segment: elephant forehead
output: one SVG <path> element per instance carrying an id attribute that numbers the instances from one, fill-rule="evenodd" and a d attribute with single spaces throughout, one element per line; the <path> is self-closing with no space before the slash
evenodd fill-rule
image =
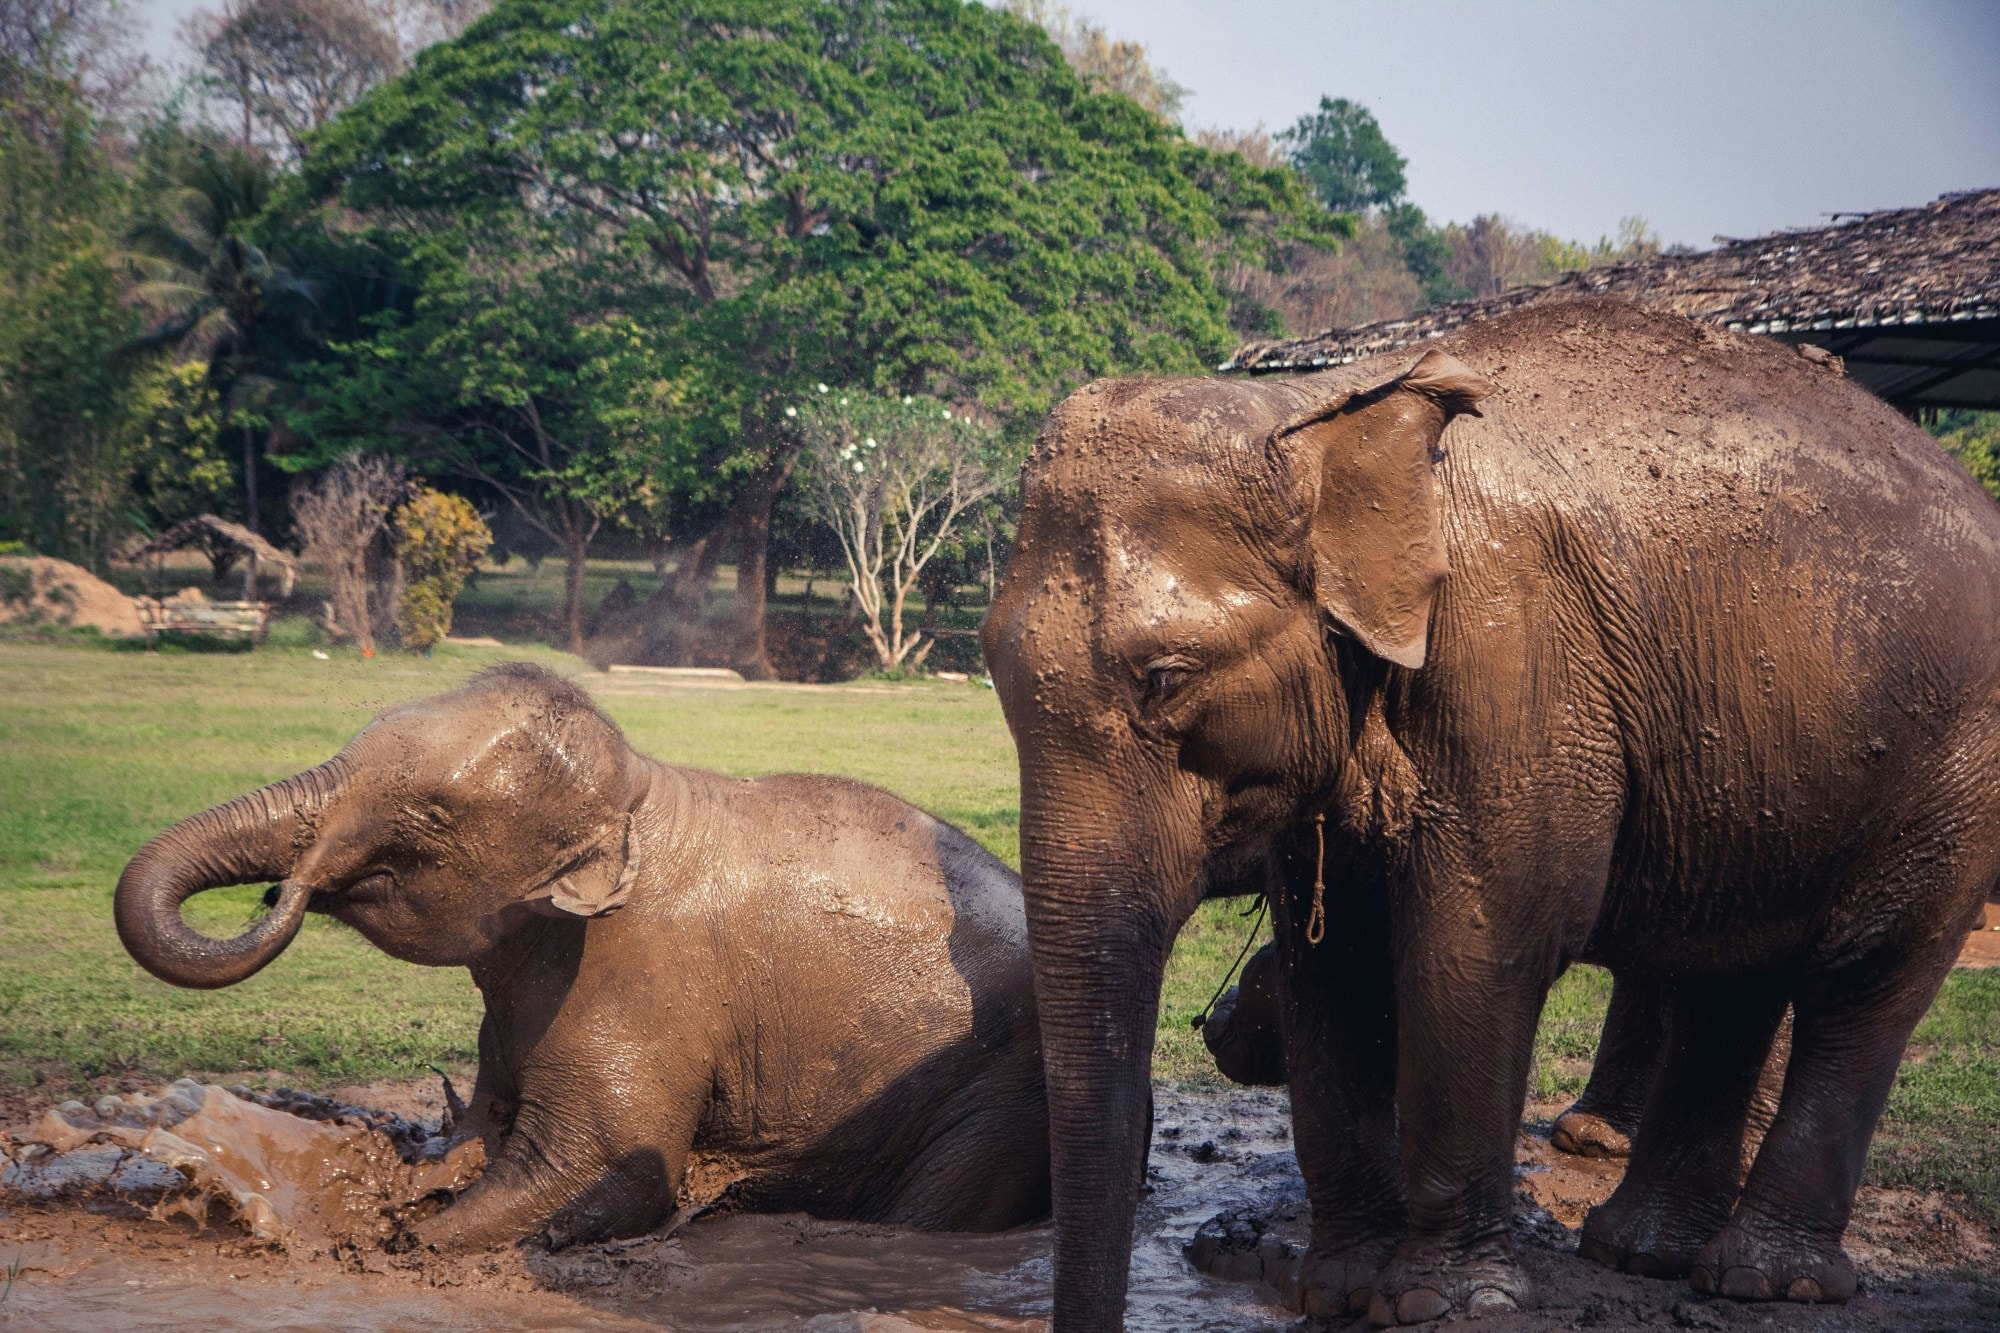
<path id="1" fill-rule="evenodd" d="M 403 785 L 421 794 L 453 797 L 458 803 L 477 802 L 483 797 L 502 801 L 547 790 L 554 782 L 571 789 L 593 772 L 594 764 L 561 736 L 544 736 L 525 724 L 525 719 L 503 715 L 476 716 L 464 708 L 438 707 L 427 700 L 387 712 L 357 738 L 356 747 L 371 766 L 387 766 Z"/>

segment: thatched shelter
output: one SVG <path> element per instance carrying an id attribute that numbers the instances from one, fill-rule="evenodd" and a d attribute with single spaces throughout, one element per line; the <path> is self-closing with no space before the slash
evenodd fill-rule
<path id="1" fill-rule="evenodd" d="M 124 560 L 135 565 L 150 560 L 151 581 L 158 585 L 161 557 L 168 553 L 189 548 L 199 549 L 209 559 L 215 580 L 219 583 L 239 562 L 244 566 L 243 601 L 255 601 L 255 582 L 261 567 L 277 572 L 281 582 L 279 598 L 289 596 L 297 573 L 298 559 L 244 526 L 207 513 L 178 523 L 152 540 L 125 553 Z M 155 586 L 155 597 L 161 591 Z"/>
<path id="2" fill-rule="evenodd" d="M 1219 369 L 1255 373 L 1307 371 L 1404 348 L 1507 311 L 1584 294 L 1610 294 L 1728 328 L 1818 347 L 1844 360 L 1848 376 L 1910 415 L 1927 408 L 1963 407 L 2000 409 L 2000 188 L 1947 195 L 1923 207 L 1841 216 L 1830 226 L 1724 242 L 1710 251 L 1574 272 L 1549 285 L 1442 305 L 1413 316 L 1291 340 L 1246 343 Z"/>

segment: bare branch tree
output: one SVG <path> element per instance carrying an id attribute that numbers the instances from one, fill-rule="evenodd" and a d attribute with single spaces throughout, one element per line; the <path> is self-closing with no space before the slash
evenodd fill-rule
<path id="1" fill-rule="evenodd" d="M 153 67 L 144 54 L 134 50 L 135 30 L 128 7 L 115 0 L 0 0 L 0 102 L 6 103 L 8 114 L 29 117 L 28 129 L 46 142 L 48 129 L 33 122 L 39 99 L 24 96 L 24 89 L 14 86 L 26 78 L 71 85 L 95 114 L 117 121 L 128 116 L 144 101 Z"/>
<path id="2" fill-rule="evenodd" d="M 1152 64 L 1147 48 L 1141 43 L 1112 39 L 1103 27 L 1080 17 L 1063 5 L 1043 0 L 1005 0 L 1002 8 L 1011 15 L 1042 28 L 1062 51 L 1067 62 L 1091 90 L 1122 94 L 1164 119 L 1174 120 L 1190 91 Z"/>
<path id="3" fill-rule="evenodd" d="M 220 12 L 200 12 L 183 26 L 182 37 L 199 58 L 201 82 L 210 94 L 234 106 L 241 145 L 297 158 L 304 138 L 403 67 L 403 47 L 390 21 L 362 0 L 226 0 Z"/>
<path id="4" fill-rule="evenodd" d="M 847 562 L 851 589 L 882 669 L 921 665 L 933 641 L 905 627 L 905 609 L 926 568 L 979 502 L 1005 486 L 997 429 L 931 399 L 906 397 L 899 401 L 858 393 L 834 393 L 824 386 L 804 407 L 787 409 L 787 419 L 795 421 L 804 446 L 802 472 L 811 512 L 835 530 Z"/>
<path id="5" fill-rule="evenodd" d="M 292 496 L 293 515 L 306 560 L 320 569 L 327 580 L 326 626 L 333 636 L 353 640 L 365 655 L 373 655 L 375 616 L 370 613 L 367 555 L 383 530 L 387 516 L 408 488 L 402 464 L 377 456 L 352 455 L 328 470 L 316 484 L 299 486 Z"/>

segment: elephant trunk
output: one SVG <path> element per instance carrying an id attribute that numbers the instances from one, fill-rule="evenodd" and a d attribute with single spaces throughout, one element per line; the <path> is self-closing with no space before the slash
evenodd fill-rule
<path id="1" fill-rule="evenodd" d="M 344 782 L 346 768 L 338 757 L 309 771 L 189 817 L 152 839 L 128 864 L 117 886 L 114 911 L 118 935 L 130 954 L 150 972 L 170 984 L 211 990 L 243 981 L 266 965 L 290 943 L 300 928 L 312 888 L 287 878 L 299 856 L 302 830 Z M 184 900 L 205 889 L 274 879 L 283 880 L 275 908 L 234 939 L 220 940 L 193 931 L 180 916 Z"/>
<path id="2" fill-rule="evenodd" d="M 1157 869 L 1110 853 L 1105 839 L 1044 834 L 1028 800 L 1023 809 L 1024 877 L 1049 1099 L 1053 1204 L 1056 1227 L 1054 1312 L 1056 1329 L 1066 1333 L 1121 1329 L 1137 1204 L 1143 1182 L 1151 1109 L 1151 1065 L 1162 977 L 1173 936 L 1186 914 L 1175 911 L 1174 895 L 1160 892 Z"/>

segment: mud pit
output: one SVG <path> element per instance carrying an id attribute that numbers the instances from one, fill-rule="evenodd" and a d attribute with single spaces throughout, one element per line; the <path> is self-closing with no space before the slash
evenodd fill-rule
<path id="1" fill-rule="evenodd" d="M 945 1236 L 787 1216 L 706 1214 L 667 1234 L 552 1253 L 531 1247 L 458 1262 L 399 1249 L 400 1228 L 437 1192 L 469 1178 L 477 1163 L 442 1158 L 430 1089 L 392 1085 L 349 1091 L 347 1101 L 232 1095 L 184 1082 L 156 1099 L 126 1098 L 49 1114 L 10 1144 L 0 1196 L 0 1267 L 20 1265 L 0 1308 L 0 1326 L 58 1330 L 133 1328 L 412 1330 L 676 1329 L 701 1330 L 1009 1331 L 1046 1328 L 1050 1231 L 1044 1226 L 993 1236 Z M 1574 1257 L 1574 1226 L 1618 1182 L 1619 1163 L 1566 1158 L 1545 1142 L 1553 1105 L 1534 1107 L 1521 1140 L 1519 1237 L 1544 1296 L 1540 1311 L 1480 1322 L 1491 1333 L 1567 1328 L 2000 1329 L 2000 1255 L 1984 1230 L 1940 1198 L 1865 1190 L 1849 1245 L 1864 1273 L 1863 1295 L 1843 1310 L 1698 1300 L 1684 1285 L 1615 1276 Z M 1303 1189 L 1292 1158 L 1285 1097 L 1266 1091 L 1161 1090 L 1128 1319 L 1133 1330 L 1273 1330 L 1300 1326 L 1278 1294 L 1307 1225 Z M 1196 1255 L 1217 1278 L 1195 1269 L 1182 1250 L 1199 1233 Z M 404 1115 L 362 1110 L 356 1103 L 393 1106 Z"/>

